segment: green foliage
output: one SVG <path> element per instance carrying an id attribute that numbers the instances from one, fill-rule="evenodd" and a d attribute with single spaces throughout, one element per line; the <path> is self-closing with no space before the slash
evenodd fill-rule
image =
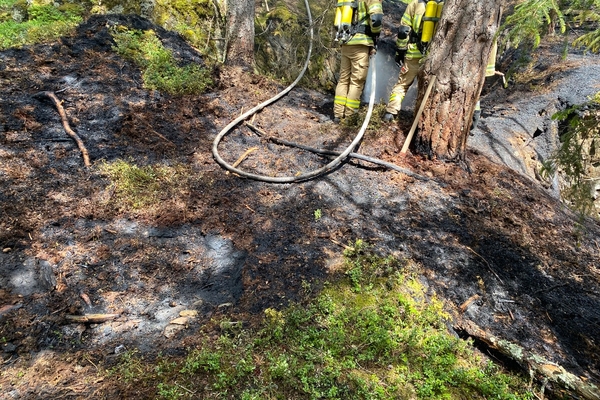
<path id="1" fill-rule="evenodd" d="M 600 0 L 576 0 L 568 2 L 569 7 L 564 13 L 572 16 L 574 25 L 589 30 L 589 31 L 576 39 L 573 43 L 574 46 L 587 48 L 590 51 L 596 53 L 600 52 L 600 29 L 598 29 L 598 23 L 600 20 Z"/>
<path id="2" fill-rule="evenodd" d="M 558 171 L 565 182 L 564 186 L 561 190 L 561 195 L 572 207 L 583 215 L 594 215 L 594 194 L 595 184 L 600 178 L 600 92 L 587 103 L 574 106 L 553 115 L 553 119 L 558 121 L 562 129 L 560 133 L 561 146 L 543 165 L 542 172 L 547 177 L 552 176 Z"/>
<path id="3" fill-rule="evenodd" d="M 538 46 L 545 35 L 554 33 L 557 25 L 561 34 L 567 33 L 567 26 L 574 26 L 590 31 L 574 40 L 573 45 L 579 47 L 584 47 L 593 52 L 600 52 L 600 30 L 597 25 L 600 20 L 600 0 L 569 0 L 565 1 L 551 0 L 526 0 L 517 5 L 512 12 L 506 19 L 499 31 L 505 31 L 508 33 L 502 37 L 502 41 L 515 48 L 523 44 L 527 47 L 534 48 Z"/>
<path id="4" fill-rule="evenodd" d="M 115 376 L 121 379 L 125 382 L 131 382 L 140 379 L 144 376 L 145 372 L 144 364 L 142 356 L 140 356 L 138 350 L 130 350 L 121 354 L 117 365 L 107 370 L 106 372 L 108 376 Z"/>
<path id="5" fill-rule="evenodd" d="M 131 30 L 121 26 L 111 27 L 111 33 L 116 43 L 114 50 L 123 57 L 132 61 L 141 68 L 145 87 L 166 92 L 172 94 L 198 94 L 204 92 L 212 83 L 209 70 L 198 65 L 187 65 L 182 67 L 178 66 L 172 53 L 162 45 L 161 41 L 152 30 L 145 31 Z"/>
<path id="6" fill-rule="evenodd" d="M 28 6 L 26 2 L 21 1 L 1 0 L 0 5 L 0 50 L 54 40 L 71 32 L 75 26 L 82 21 L 83 8 L 75 4 L 71 4 L 58 8 L 51 5 L 38 6 L 34 5 Z"/>
<path id="7" fill-rule="evenodd" d="M 266 309 L 263 326 L 254 331 L 225 332 L 216 340 L 206 339 L 179 362 L 180 368 L 161 368 L 162 374 L 151 378 L 143 372 L 139 374 L 147 379 L 139 385 L 153 385 L 159 398 L 320 399 L 439 399 L 461 398 L 476 399 L 532 399 L 525 381 L 518 377 L 504 373 L 473 351 L 469 343 L 453 336 L 447 330 L 443 303 L 425 288 L 411 271 L 413 267 L 409 262 L 376 256 L 365 242 L 357 241 L 345 253 L 345 274 L 341 280 L 328 284 L 318 296 L 305 304 L 293 305 L 283 310 Z M 123 359 L 126 366 L 136 365 L 130 360 Z M 128 370 L 121 366 L 115 370 Z"/>
<path id="8" fill-rule="evenodd" d="M 215 30 L 220 22 L 214 6 L 210 0 L 177 0 L 166 2 L 157 2 L 154 12 L 154 20 L 159 24 L 167 29 L 172 29 L 182 34 L 188 42 L 199 49 L 206 54 L 215 51 L 215 42 L 209 39 L 216 36 L 213 30 Z"/>
<path id="9" fill-rule="evenodd" d="M 583 35 L 576 39 L 573 43 L 574 46 L 579 46 L 586 47 L 590 51 L 596 53 L 600 52 L 600 30 L 596 30 L 587 33 Z"/>
<path id="10" fill-rule="evenodd" d="M 524 42 L 533 47 L 537 47 L 539 44 L 543 35 L 549 31 L 550 26 L 552 31 L 557 22 L 560 27 L 560 32 L 564 33 L 566 29 L 565 18 L 556 0 L 526 0 L 516 6 L 513 13 L 507 17 L 504 24 L 499 30 L 509 29 L 507 34 L 504 40 L 508 40 L 512 46 L 517 47 Z"/>

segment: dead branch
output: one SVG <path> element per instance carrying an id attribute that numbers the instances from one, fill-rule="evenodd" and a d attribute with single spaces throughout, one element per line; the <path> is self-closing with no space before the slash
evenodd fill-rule
<path id="1" fill-rule="evenodd" d="M 475 294 L 465 301 L 459 308 L 462 314 L 463 314 L 472 303 L 480 298 L 481 297 L 477 294 Z"/>
<path id="2" fill-rule="evenodd" d="M 249 154 L 259 149 L 257 148 L 259 147 L 252 147 L 247 150 L 236 160 L 232 166 L 235 168 L 236 167 L 243 161 L 244 161 Z M 229 171 L 227 171 L 226 174 L 229 174 Z"/>
<path id="3" fill-rule="evenodd" d="M 74 322 L 83 323 L 100 323 L 115 319 L 120 315 L 118 314 L 86 314 L 82 315 L 66 315 L 65 318 L 70 321 Z"/>
<path id="4" fill-rule="evenodd" d="M 318 154 L 330 156 L 339 156 L 342 152 L 318 149 L 280 139 L 276 137 L 270 136 L 264 131 L 248 122 L 243 123 L 261 137 L 274 143 L 281 145 L 293 147 L 309 151 Z M 349 157 L 380 165 L 423 181 L 429 181 L 430 179 L 424 176 L 415 173 L 405 168 L 400 167 L 394 164 L 386 162 L 382 160 L 366 156 L 356 153 L 350 153 Z"/>
<path id="5" fill-rule="evenodd" d="M 527 350 L 516 344 L 494 336 L 486 332 L 470 321 L 463 321 L 455 326 L 455 330 L 462 332 L 484 343 L 490 348 L 499 352 L 515 361 L 525 369 L 541 376 L 542 380 L 556 383 L 562 387 L 575 392 L 582 398 L 588 400 L 600 400 L 600 388 L 591 383 L 587 383 L 579 377 L 566 371 L 563 367 Z"/>
<path id="6" fill-rule="evenodd" d="M 62 121 L 63 126 L 68 135 L 74 139 L 77 144 L 79 149 L 82 154 L 84 161 L 85 166 L 87 167 L 91 166 L 89 155 L 87 150 L 83 142 L 75 132 L 71 129 L 64 109 L 62 106 L 61 102 L 56 96 L 53 92 L 46 91 L 39 93 L 35 96 L 44 96 L 48 97 L 52 100 L 58 111 Z"/>

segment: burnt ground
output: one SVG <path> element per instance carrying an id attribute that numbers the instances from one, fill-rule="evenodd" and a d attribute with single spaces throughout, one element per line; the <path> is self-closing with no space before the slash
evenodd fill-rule
<path id="1" fill-rule="evenodd" d="M 215 70 L 219 89 L 201 96 L 174 97 L 143 89 L 139 70 L 112 51 L 106 19 L 144 29 L 146 22 L 135 17 L 107 16 L 90 18 L 75 34 L 56 43 L 0 52 L 0 247 L 0 338 L 2 342 L 1 391 L 11 398 L 103 398 L 119 392 L 119 382 L 98 376 L 98 367 L 112 364 L 124 348 L 151 354 L 182 354 L 198 340 L 196 333 L 220 315 L 252 326 L 267 307 L 280 308 L 315 291 L 340 263 L 343 246 L 361 238 L 373 245 L 374 252 L 417 260 L 429 289 L 445 299 L 456 320 L 470 320 L 489 333 L 510 340 L 593 382 L 600 383 L 600 226 L 589 219 L 578 225 L 578 219 L 537 181 L 483 155 L 485 151 L 471 149 L 468 154 L 469 172 L 457 165 L 400 155 L 394 137 L 401 143 L 411 124 L 410 118 L 368 130 L 359 152 L 384 159 L 429 179 L 425 180 L 352 159 L 325 176 L 302 183 L 270 184 L 229 175 L 214 160 L 210 149 L 217 133 L 237 116 L 285 88 L 265 78 L 236 69 Z M 318 148 L 344 150 L 359 128 L 331 124 L 332 96 L 298 88 L 255 116 L 252 123 L 271 135 Z M 318 168 L 329 160 L 308 152 L 269 143 L 242 125 L 227 136 L 218 149 L 231 164 L 251 147 L 257 147 L 239 166 L 247 170 L 272 175 L 290 175 Z M 122 206 L 98 165 L 122 159 L 139 165 L 165 165 L 184 171 L 176 184 L 164 190 L 159 203 L 133 212 Z M 65 133 L 56 109 L 41 91 L 54 91 L 62 101 L 71 125 L 85 143 L 94 165 L 85 169 L 79 149 Z M 155 27 L 157 32 L 184 62 L 197 62 L 195 53 L 175 36 Z M 118 314 L 117 318 L 101 323 L 76 323 L 67 316 L 94 313 Z M 199 311 L 186 328 L 169 323 L 183 310 Z M 527 86 L 513 86 L 496 99 L 528 98 Z M 484 111 L 484 131 L 477 132 L 474 141 L 492 133 L 494 128 Z M 15 372 L 29 366 L 25 374 Z"/>

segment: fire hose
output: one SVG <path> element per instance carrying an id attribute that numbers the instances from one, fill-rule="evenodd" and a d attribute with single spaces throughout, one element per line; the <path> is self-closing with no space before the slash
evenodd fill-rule
<path id="1" fill-rule="evenodd" d="M 227 170 L 242 177 L 265 182 L 274 183 L 288 183 L 306 181 L 312 178 L 323 175 L 335 169 L 345 160 L 351 155 L 357 157 L 353 151 L 361 141 L 363 137 L 372 115 L 375 97 L 375 90 L 371 90 L 367 113 L 360 129 L 357 135 L 347 148 L 342 153 L 334 153 L 338 156 L 326 165 L 318 169 L 293 176 L 287 176 L 275 177 L 256 174 L 244 171 L 226 162 L 220 155 L 218 149 L 219 144 L 224 137 L 235 127 L 250 116 L 254 114 L 283 97 L 293 89 L 302 78 L 308 67 L 313 47 L 314 35 L 312 27 L 313 23 L 308 0 L 304 0 L 309 21 L 310 31 L 310 38 L 309 47 L 304 65 L 300 73 L 294 82 L 275 96 L 247 111 L 232 121 L 222 129 L 213 141 L 212 152 L 217 163 Z M 376 69 L 374 66 L 374 57 L 370 60 L 373 61 L 371 77 L 372 86 L 374 89 L 376 82 Z M 389 167 L 391 164 L 381 160 L 369 159 L 368 161 Z M 410 171 L 404 171 L 399 167 L 393 169 L 403 172 L 410 173 Z"/>

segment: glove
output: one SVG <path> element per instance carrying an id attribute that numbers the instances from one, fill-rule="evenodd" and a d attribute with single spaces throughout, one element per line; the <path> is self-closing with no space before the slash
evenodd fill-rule
<path id="1" fill-rule="evenodd" d="M 406 52 L 406 50 L 397 50 L 396 53 L 395 57 L 395 61 L 397 66 L 400 67 L 404 64 Z"/>

